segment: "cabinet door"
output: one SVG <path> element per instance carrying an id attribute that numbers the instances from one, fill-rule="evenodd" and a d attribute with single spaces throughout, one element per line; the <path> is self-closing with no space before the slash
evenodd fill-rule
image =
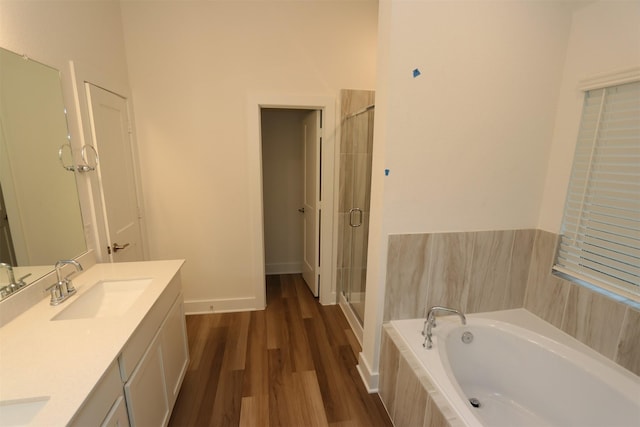
<path id="1" fill-rule="evenodd" d="M 121 395 L 116 401 L 105 419 L 101 425 L 101 427 L 130 427 L 125 401 L 123 396 Z"/>
<path id="2" fill-rule="evenodd" d="M 178 394 L 189 362 L 188 345 L 184 312 L 181 295 L 174 304 L 167 317 L 161 333 L 162 339 L 162 351 L 164 371 L 168 397 L 170 408 L 174 404 Z"/>
<path id="3" fill-rule="evenodd" d="M 158 427 L 167 425 L 170 412 L 166 394 L 160 341 L 158 335 L 153 341 L 149 348 L 125 385 L 125 393 L 129 415 L 131 427 Z"/>

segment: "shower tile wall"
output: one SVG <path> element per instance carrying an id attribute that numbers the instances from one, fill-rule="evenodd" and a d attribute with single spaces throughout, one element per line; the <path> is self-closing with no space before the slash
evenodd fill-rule
<path id="1" fill-rule="evenodd" d="M 349 287 L 349 299 L 354 310 L 362 321 L 363 316 L 366 267 L 366 255 L 368 234 L 371 176 L 371 170 L 373 135 L 373 113 L 367 113 L 347 120 L 346 117 L 374 103 L 374 92 L 361 90 L 341 90 L 341 127 L 340 150 L 339 204 L 338 209 L 339 215 L 337 289 L 342 290 Z M 352 228 L 349 224 L 349 211 L 353 206 L 362 209 L 362 227 Z"/>
<path id="2" fill-rule="evenodd" d="M 399 235 L 390 235 L 389 242 L 384 320 L 423 317 L 425 306 L 444 305 L 460 309 L 468 313 L 523 307 L 640 376 L 640 311 L 550 274 L 559 235 L 540 230 L 505 230 L 496 231 Z"/>

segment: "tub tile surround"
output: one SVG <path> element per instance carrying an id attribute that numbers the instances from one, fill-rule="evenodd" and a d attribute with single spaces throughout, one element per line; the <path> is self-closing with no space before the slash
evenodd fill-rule
<path id="1" fill-rule="evenodd" d="M 425 371 L 411 351 L 403 342 L 397 331 L 387 324 L 383 326 L 380 361 L 381 365 L 379 392 L 382 401 L 392 421 L 396 427 L 412 427 L 416 426 L 431 427 L 458 427 L 464 425 L 442 395 L 438 392 L 429 379 Z"/>
<path id="2" fill-rule="evenodd" d="M 443 305 L 469 312 L 479 312 L 522 307 L 525 294 L 535 230 L 508 230 L 502 231 L 425 234 L 391 235 L 389 241 L 386 296 L 385 300 L 384 321 L 390 320 L 423 317 L 427 306 Z"/>
<path id="3" fill-rule="evenodd" d="M 524 308 L 634 373 L 640 376 L 640 311 L 553 275 L 551 271 L 559 235 L 542 230 L 522 229 L 471 232 L 393 235 L 389 237 L 388 259 L 384 316 L 384 321 L 423 317 L 427 306 L 442 305 L 472 313 L 519 308 Z M 383 379 L 385 366 L 381 364 L 380 374 Z"/>
<path id="4" fill-rule="evenodd" d="M 538 229 L 533 251 L 539 255 L 532 257 L 529 279 L 524 304 L 524 308 L 634 373 L 640 376 L 640 312 L 625 304 L 613 300 L 605 296 L 551 274 L 553 259 L 559 239 L 558 235 Z"/>

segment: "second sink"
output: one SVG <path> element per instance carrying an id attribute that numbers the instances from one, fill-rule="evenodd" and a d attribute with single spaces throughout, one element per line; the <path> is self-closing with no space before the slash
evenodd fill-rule
<path id="1" fill-rule="evenodd" d="M 125 313 L 134 303 L 152 281 L 149 277 L 140 279 L 114 280 L 102 280 L 96 283 L 86 292 L 81 295 L 61 312 L 51 319 L 55 321 L 62 320 L 82 319 L 119 316 Z"/>

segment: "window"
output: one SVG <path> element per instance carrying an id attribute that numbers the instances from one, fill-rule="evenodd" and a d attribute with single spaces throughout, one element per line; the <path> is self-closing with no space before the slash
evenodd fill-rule
<path id="1" fill-rule="evenodd" d="M 640 295 L 640 81 L 586 91 L 578 139 L 565 207 L 560 245 L 554 269 L 570 277 L 631 298 L 637 302 Z"/>

